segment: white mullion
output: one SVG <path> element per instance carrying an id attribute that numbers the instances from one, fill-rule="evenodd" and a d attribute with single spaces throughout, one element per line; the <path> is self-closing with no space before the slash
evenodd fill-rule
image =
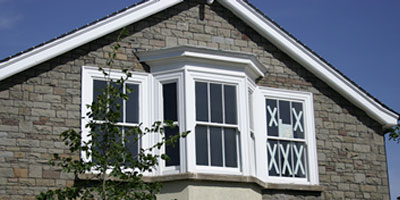
<path id="1" fill-rule="evenodd" d="M 208 157 L 208 166 L 211 166 L 211 148 L 210 133 L 211 135 L 210 127 L 207 127 L 207 141 Z"/>
<path id="2" fill-rule="evenodd" d="M 230 128 L 234 128 L 238 129 L 238 125 L 226 124 L 213 123 L 201 122 L 200 121 L 196 123 L 199 125 L 210 126 L 217 127 Z"/>
<path id="3" fill-rule="evenodd" d="M 127 103 L 125 99 L 122 99 L 122 122 L 125 123 L 126 123 L 126 109 Z M 122 131 L 121 132 L 121 136 L 122 144 L 125 146 L 124 140 L 125 136 L 125 130 L 124 126 L 121 126 Z M 123 84 L 122 87 L 123 87 L 122 89 L 124 94 L 126 94 L 126 84 Z"/>
<path id="4" fill-rule="evenodd" d="M 210 93 L 210 83 L 206 83 L 207 85 L 207 97 L 208 109 L 207 107 L 208 111 L 208 122 L 211 122 L 211 105 L 210 105 L 211 103 L 210 98 L 211 100 Z"/>
<path id="5" fill-rule="evenodd" d="M 136 127 L 140 124 L 130 123 L 123 123 L 119 122 L 115 124 L 116 126 L 127 127 Z"/>
<path id="6" fill-rule="evenodd" d="M 272 139 L 277 140 L 288 141 L 303 142 L 305 143 L 306 142 L 305 139 L 297 139 L 287 138 L 281 137 L 271 136 L 267 136 L 267 139 Z"/>
<path id="7" fill-rule="evenodd" d="M 221 144 L 222 148 L 222 152 L 223 156 L 222 154 L 223 167 L 226 167 L 225 152 L 225 132 L 224 128 L 221 127 L 221 133 L 222 137 L 221 142 L 222 140 L 222 146 Z"/>
<path id="8" fill-rule="evenodd" d="M 294 162 L 293 147 L 294 143 L 293 145 L 293 140 L 292 140 L 290 141 L 289 141 L 291 156 L 291 160 L 292 174 L 293 172 L 292 176 L 293 178 L 295 177 L 294 170 Z M 293 127 L 293 123 L 292 106 L 292 101 L 289 101 L 289 111 L 291 123 L 290 122 L 291 126 L 293 135 L 293 139 L 295 138 L 294 135 Z"/>
<path id="9" fill-rule="evenodd" d="M 308 155 L 308 146 L 305 142 L 303 145 L 304 145 L 304 154 L 303 152 L 304 157 L 303 162 L 304 160 L 305 168 L 305 178 L 307 179 L 309 178 L 308 173 L 309 175 L 308 170 L 309 172 L 308 168 L 309 170 Z"/>
<path id="10" fill-rule="evenodd" d="M 225 136 L 225 131 L 223 127 L 221 127 L 221 132 L 222 152 L 222 161 L 223 167 L 226 167 L 225 154 L 225 140 L 224 142 Z M 225 102 L 224 93 L 225 93 L 224 89 L 224 85 L 223 84 L 219 84 L 221 85 L 221 93 L 222 111 L 222 124 L 225 124 L 226 120 L 225 122 L 226 115 L 225 117 Z"/>
<path id="11" fill-rule="evenodd" d="M 243 159 L 241 156 L 240 151 L 240 132 L 237 128 L 235 132 L 236 142 L 236 149 L 237 163 L 237 167 L 240 169 L 241 166 L 240 165 L 241 162 L 239 161 Z"/>
<path id="12" fill-rule="evenodd" d="M 282 177 L 282 172 L 281 159 L 281 155 L 280 144 L 281 146 L 279 139 L 277 142 L 278 159 L 279 163 L 278 161 L 279 169 L 279 176 Z"/>
<path id="13" fill-rule="evenodd" d="M 276 103 L 277 113 L 277 119 L 278 127 L 277 125 L 278 129 L 278 136 L 277 137 L 281 136 L 280 135 L 280 130 L 279 132 L 280 126 L 279 124 L 280 120 L 280 100 L 276 99 Z"/>
<path id="14" fill-rule="evenodd" d="M 226 118 L 225 113 L 225 102 L 224 93 L 225 93 L 224 89 L 224 85 L 222 83 L 221 85 L 221 94 L 222 110 L 222 118 L 223 116 L 222 121 L 223 125 L 224 124 L 226 123 L 225 118 Z"/>
<path id="15" fill-rule="evenodd" d="M 174 122 L 174 125 L 178 125 L 179 127 L 179 122 L 180 118 L 179 111 L 180 111 L 179 106 L 180 105 L 179 102 L 179 86 L 178 81 L 174 81 L 176 82 L 172 82 L 176 84 L 176 89 L 175 87 L 176 93 L 176 100 L 177 106 L 176 115 L 177 119 L 176 120 L 178 121 Z M 179 132 L 180 134 L 180 131 Z"/>
<path id="16" fill-rule="evenodd" d="M 292 175 L 293 179 L 295 177 L 294 168 L 294 159 L 293 146 L 294 144 L 291 140 L 289 143 L 290 147 L 291 157 L 291 161 Z"/>
<path id="17" fill-rule="evenodd" d="M 210 135 L 211 133 L 210 128 L 211 127 L 207 126 L 207 140 L 208 156 L 208 166 L 211 166 L 211 146 Z M 210 87 L 210 83 L 207 82 L 207 93 L 208 113 L 208 122 L 211 122 L 211 104 Z"/>
<path id="18" fill-rule="evenodd" d="M 123 116 L 122 122 L 125 122 L 126 124 L 126 111 L 127 113 L 126 109 L 127 105 L 126 105 L 127 103 L 125 99 L 122 99 L 123 102 L 121 103 L 123 103 L 122 108 L 123 108 L 122 110 L 123 114 L 122 112 L 122 118 Z M 123 93 L 126 94 L 127 94 L 126 91 L 126 84 L 124 84 L 122 85 L 123 89 Z"/>

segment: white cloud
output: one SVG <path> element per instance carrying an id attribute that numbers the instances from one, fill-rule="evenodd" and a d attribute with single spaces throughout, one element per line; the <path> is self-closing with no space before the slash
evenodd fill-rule
<path id="1" fill-rule="evenodd" d="M 9 29 L 13 27 L 21 18 L 22 20 L 22 16 L 21 15 L 18 15 L 14 16 L 0 16 L 0 30 L 3 29 Z M 0 0 L 0 4 L 1 2 L 2 1 L 7 1 L 5 0 Z"/>

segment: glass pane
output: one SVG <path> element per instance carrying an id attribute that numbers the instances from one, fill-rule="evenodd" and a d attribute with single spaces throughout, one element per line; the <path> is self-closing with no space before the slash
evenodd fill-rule
<path id="1" fill-rule="evenodd" d="M 120 136 L 122 132 L 121 128 L 117 127 L 113 128 L 112 132 L 107 132 L 106 127 L 103 125 L 98 125 L 97 124 L 94 130 L 95 134 L 92 135 L 92 141 L 93 139 L 92 148 L 92 153 L 94 152 L 98 152 L 100 157 L 105 157 L 102 155 L 105 155 L 113 146 L 111 145 L 115 145 L 116 142 L 118 142 L 118 145 L 122 145 L 122 141 Z M 109 163 L 111 162 L 115 162 L 115 159 L 110 158 L 108 158 L 107 161 Z M 96 159 L 92 157 L 92 161 L 96 163 Z M 115 157 L 115 155 L 110 155 L 113 156 Z M 114 133 L 115 130 L 115 135 Z"/>
<path id="2" fill-rule="evenodd" d="M 211 115 L 211 122 L 216 122 L 221 123 L 223 122 L 222 105 L 222 85 L 220 84 L 210 84 L 210 97 Z"/>
<path id="3" fill-rule="evenodd" d="M 268 140 L 267 142 L 268 164 L 268 168 L 269 176 L 280 176 L 280 171 L 279 152 L 279 145 L 277 140 Z"/>
<path id="4" fill-rule="evenodd" d="M 197 165 L 208 165 L 208 150 L 207 127 L 205 126 L 196 126 L 195 130 L 195 134 L 196 154 L 196 161 Z"/>
<path id="5" fill-rule="evenodd" d="M 126 122 L 129 123 L 139 123 L 139 85 L 135 84 L 126 84 L 126 87 L 129 87 L 132 91 L 132 92 L 128 94 L 129 99 L 128 100 L 126 103 Z"/>
<path id="6" fill-rule="evenodd" d="M 96 152 L 100 154 L 100 156 L 105 155 L 105 153 L 104 148 L 99 148 L 99 146 L 102 146 L 103 142 L 103 138 L 104 132 L 100 130 L 100 126 L 97 126 L 97 124 L 93 131 L 95 132 L 92 136 L 92 152 Z M 95 159 L 92 154 L 92 162 L 97 163 L 98 163 L 96 159 Z"/>
<path id="7" fill-rule="evenodd" d="M 293 165 L 294 173 L 295 177 L 306 177 L 306 167 L 305 163 L 306 147 L 304 143 L 302 142 L 294 142 L 293 145 L 293 156 L 294 160 L 293 161 Z"/>
<path id="8" fill-rule="evenodd" d="M 290 103 L 291 102 L 287 101 L 280 100 L 279 103 L 279 111 L 280 121 L 281 119 L 282 123 L 287 124 L 291 124 L 290 115 Z"/>
<path id="9" fill-rule="evenodd" d="M 304 138 L 304 115 L 302 103 L 292 102 L 292 110 L 293 128 L 294 138 Z"/>
<path id="10" fill-rule="evenodd" d="M 282 176 L 290 177 L 293 176 L 292 161 L 291 146 L 290 142 L 284 141 L 279 141 L 280 160 L 281 172 Z"/>
<path id="11" fill-rule="evenodd" d="M 170 83 L 168 84 L 164 84 L 163 87 L 163 106 L 164 116 L 164 120 L 167 120 L 178 121 L 177 112 L 178 112 L 177 101 L 177 87 L 176 83 Z"/>
<path id="12" fill-rule="evenodd" d="M 179 139 L 174 143 L 166 146 L 165 152 L 169 157 L 171 159 L 166 161 L 166 166 L 169 166 L 180 165 L 180 150 Z M 173 128 L 166 128 L 165 131 L 165 136 L 168 138 L 179 134 L 179 128 L 180 127 L 176 126 Z"/>
<path id="13" fill-rule="evenodd" d="M 278 120 L 279 126 L 279 137 L 293 138 L 293 132 L 291 122 L 290 101 L 284 101 L 280 100 L 279 103 L 279 122 Z"/>
<path id="14" fill-rule="evenodd" d="M 93 83 L 93 101 L 97 101 L 98 96 L 102 94 L 102 93 L 106 88 L 106 81 L 94 80 Z M 104 113 L 99 113 L 99 115 L 92 117 L 96 120 L 104 120 Z"/>
<path id="15" fill-rule="evenodd" d="M 237 97 L 236 92 L 236 87 L 234 86 L 225 85 L 224 87 L 224 91 L 225 109 L 225 123 L 232 124 L 237 124 L 237 105 L 236 101 Z"/>
<path id="16" fill-rule="evenodd" d="M 218 127 L 210 127 L 210 143 L 211 161 L 211 166 L 223 166 L 222 146 L 222 128 Z"/>
<path id="17" fill-rule="evenodd" d="M 224 130 L 225 146 L 225 162 L 226 167 L 238 167 L 237 156 L 237 150 L 236 133 L 236 129 L 229 128 L 225 128 Z"/>
<path id="18" fill-rule="evenodd" d="M 120 98 L 118 98 L 115 103 L 115 104 L 110 106 L 110 109 L 115 111 L 118 104 L 119 106 L 120 104 L 120 108 L 119 110 L 120 116 L 118 121 L 121 122 L 123 122 L 123 100 Z M 121 85 L 118 84 L 114 82 L 112 82 L 111 85 L 113 88 L 121 91 L 122 89 Z"/>
<path id="19" fill-rule="evenodd" d="M 266 101 L 267 125 L 267 134 L 270 136 L 278 136 L 278 114 L 277 102 L 276 100 L 268 99 Z"/>
<path id="20" fill-rule="evenodd" d="M 208 94 L 207 83 L 198 82 L 197 81 L 195 85 L 196 101 L 196 120 L 199 121 L 204 121 L 208 122 Z"/>
<path id="21" fill-rule="evenodd" d="M 133 130 L 130 128 L 124 128 L 124 134 L 126 139 L 126 143 L 124 144 L 126 149 L 130 152 L 135 159 L 136 160 L 137 160 L 137 156 L 139 151 L 139 143 L 136 132 L 135 134 L 134 132 L 133 134 Z"/>

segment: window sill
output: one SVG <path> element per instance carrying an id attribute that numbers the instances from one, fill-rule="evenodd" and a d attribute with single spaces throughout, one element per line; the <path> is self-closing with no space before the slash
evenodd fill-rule
<path id="1" fill-rule="evenodd" d="M 156 176 L 149 176 L 143 177 L 144 181 L 149 182 L 168 182 L 189 180 L 198 181 L 211 181 L 222 182 L 245 183 L 251 183 L 256 184 L 264 190 L 282 190 L 291 191 L 314 192 L 323 192 L 324 188 L 319 185 L 310 185 L 288 184 L 282 184 L 270 183 L 264 182 L 257 178 L 252 176 L 230 175 L 221 175 L 198 173 L 182 173 L 184 174 L 179 174 Z M 77 176 L 79 180 L 97 180 L 96 176 L 92 174 L 81 174 Z"/>

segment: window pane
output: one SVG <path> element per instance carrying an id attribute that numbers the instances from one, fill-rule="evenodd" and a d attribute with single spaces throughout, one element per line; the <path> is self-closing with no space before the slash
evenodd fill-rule
<path id="1" fill-rule="evenodd" d="M 164 84 L 163 87 L 163 106 L 164 116 L 164 120 L 168 120 L 177 121 L 178 119 L 177 114 L 178 110 L 177 103 L 177 87 L 176 83 L 171 83 L 167 84 Z"/>
<path id="2" fill-rule="evenodd" d="M 293 132 L 291 122 L 290 101 L 284 101 L 280 100 L 279 103 L 279 137 L 293 138 Z"/>
<path id="3" fill-rule="evenodd" d="M 106 88 L 106 81 L 94 80 L 93 83 L 93 101 L 97 101 L 98 96 L 102 94 L 102 93 Z M 104 113 L 98 113 L 103 115 L 94 116 L 93 118 L 96 120 L 104 120 Z"/>
<path id="4" fill-rule="evenodd" d="M 295 177 L 306 177 L 306 167 L 305 163 L 306 147 L 304 143 L 302 142 L 294 142 L 293 145 L 293 159 L 294 157 L 293 165 L 294 173 Z"/>
<path id="5" fill-rule="evenodd" d="M 112 143 L 114 146 L 117 141 L 121 146 L 122 142 L 120 135 L 122 135 L 122 129 L 119 127 L 113 127 L 113 128 L 112 132 L 107 132 L 105 125 L 103 125 L 97 124 L 94 130 L 95 134 L 92 135 L 92 141 L 93 139 L 92 148 L 92 153 L 96 153 L 95 152 L 99 153 L 99 156 L 104 158 L 103 154 L 104 156 L 112 147 L 113 149 Z M 115 159 L 111 160 L 111 158 L 108 158 L 107 161 L 110 165 L 111 162 L 115 162 Z M 92 157 L 92 161 L 96 163 L 96 159 Z"/>
<path id="6" fill-rule="evenodd" d="M 278 122 L 279 124 L 278 115 L 277 101 L 276 100 L 268 99 L 266 101 L 267 125 L 267 134 L 270 136 L 278 136 Z"/>
<path id="7" fill-rule="evenodd" d="M 208 150 L 207 127 L 205 126 L 196 126 L 195 130 L 195 134 L 196 154 L 196 161 L 197 165 L 208 165 Z"/>
<path id="8" fill-rule="evenodd" d="M 291 124 L 290 115 L 290 103 L 291 102 L 287 101 L 280 100 L 279 103 L 279 109 L 280 121 L 281 119 L 282 123 L 287 124 Z"/>
<path id="9" fill-rule="evenodd" d="M 126 139 L 126 143 L 124 144 L 126 149 L 130 152 L 135 159 L 136 160 L 137 160 L 137 156 L 139 151 L 139 142 L 136 133 L 133 133 L 133 129 L 131 128 L 124 128 L 124 135 Z"/>
<path id="10" fill-rule="evenodd" d="M 128 100 L 126 103 L 126 122 L 129 123 L 139 123 L 139 85 L 135 84 L 126 84 L 126 87 L 129 87 L 132 91 L 132 92 L 128 94 L 129 99 Z"/>
<path id="11" fill-rule="evenodd" d="M 224 130 L 225 146 L 225 157 L 226 167 L 238 167 L 237 158 L 237 150 L 236 133 L 236 129 L 229 128 L 225 128 Z"/>
<path id="12" fill-rule="evenodd" d="M 166 161 L 166 166 L 169 166 L 180 165 L 180 150 L 179 139 L 174 143 L 166 146 L 165 152 L 169 157 L 171 159 Z M 178 134 L 179 134 L 179 128 L 180 127 L 176 126 L 173 128 L 166 128 L 165 130 L 165 134 L 167 138 L 169 138 Z"/>
<path id="13" fill-rule="evenodd" d="M 211 161 L 211 166 L 223 166 L 222 147 L 222 128 L 218 127 L 210 127 L 210 143 Z"/>
<path id="14" fill-rule="evenodd" d="M 267 142 L 268 164 L 268 168 L 269 176 L 280 176 L 280 171 L 279 152 L 279 145 L 277 140 L 268 140 Z"/>
<path id="15" fill-rule="evenodd" d="M 93 131 L 95 132 L 92 136 L 92 153 L 95 152 L 99 153 L 102 158 L 105 153 L 104 148 L 99 148 L 103 143 L 103 137 L 104 133 L 105 132 L 101 131 L 100 126 L 97 126 L 97 124 Z M 92 154 L 92 162 L 97 163 L 98 163 L 95 157 Z"/>
<path id="16" fill-rule="evenodd" d="M 280 160 L 281 172 L 282 176 L 284 176 L 289 177 L 293 175 L 292 162 L 291 146 L 290 142 L 284 141 L 279 141 Z"/>
<path id="17" fill-rule="evenodd" d="M 223 122 L 222 107 L 222 85 L 220 84 L 210 84 L 210 97 L 211 115 L 211 122 L 216 122 L 221 123 Z"/>
<path id="18" fill-rule="evenodd" d="M 292 110 L 293 128 L 294 138 L 304 138 L 304 115 L 302 103 L 292 102 Z"/>
<path id="19" fill-rule="evenodd" d="M 115 104 L 110 106 L 110 109 L 114 111 L 116 111 L 117 105 L 120 105 L 119 114 L 120 112 L 120 117 L 118 121 L 121 122 L 123 122 L 123 100 L 120 98 L 118 98 L 115 103 Z M 113 88 L 121 91 L 122 89 L 121 85 L 118 84 L 114 82 L 112 82 L 111 85 Z"/>
<path id="20" fill-rule="evenodd" d="M 196 120 L 199 121 L 204 121 L 208 122 L 208 94 L 207 83 L 198 82 L 197 81 L 195 85 L 196 95 Z"/>
<path id="21" fill-rule="evenodd" d="M 237 124 L 237 109 L 236 98 L 237 100 L 236 91 L 236 87 L 234 86 L 225 85 L 224 87 L 224 91 L 225 109 L 225 123 L 232 124 Z"/>

